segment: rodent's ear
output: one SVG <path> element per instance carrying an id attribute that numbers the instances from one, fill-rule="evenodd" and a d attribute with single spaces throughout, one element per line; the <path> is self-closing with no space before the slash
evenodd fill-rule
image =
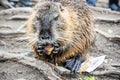
<path id="1" fill-rule="evenodd" d="M 60 10 L 63 11 L 64 11 L 64 7 L 63 9 L 62 5 L 60 5 Z"/>
<path id="2" fill-rule="evenodd" d="M 59 6 L 59 7 L 61 11 L 64 11 L 64 9 L 61 3 Z"/>
<path id="3" fill-rule="evenodd" d="M 50 9 L 51 5 L 52 4 L 47 4 L 45 7 L 48 9 Z"/>
<path id="4" fill-rule="evenodd" d="M 64 9 L 61 3 L 57 3 L 57 7 L 61 10 L 59 11 L 64 11 Z"/>

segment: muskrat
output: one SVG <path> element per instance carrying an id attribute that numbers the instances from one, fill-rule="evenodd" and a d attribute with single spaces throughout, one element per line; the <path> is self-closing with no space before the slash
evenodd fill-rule
<path id="1" fill-rule="evenodd" d="M 52 1 L 48 0 L 46 1 L 42 1 L 37 4 L 36 5 L 27 23 L 27 31 L 28 35 L 30 38 L 29 40 L 35 54 L 38 59 L 49 62 L 56 64 L 56 63 L 61 65 L 62 64 L 73 72 L 75 72 L 79 70 L 81 63 L 82 56 L 83 57 L 85 57 L 85 52 L 90 49 L 93 44 L 95 39 L 94 20 L 93 15 L 91 11 L 85 3 L 80 0 L 74 1 L 76 0 L 68 0 L 70 1 L 64 0 L 56 0 Z M 76 1 L 80 1 L 79 3 Z M 47 50 L 52 49 L 49 51 Z"/>

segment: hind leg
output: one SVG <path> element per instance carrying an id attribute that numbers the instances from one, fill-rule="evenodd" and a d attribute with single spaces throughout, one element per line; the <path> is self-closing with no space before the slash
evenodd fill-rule
<path id="1" fill-rule="evenodd" d="M 74 72 L 74 73 L 78 71 L 81 66 L 81 56 L 79 55 L 76 56 L 66 61 L 66 63 L 65 67 L 69 69 L 73 72 Z"/>

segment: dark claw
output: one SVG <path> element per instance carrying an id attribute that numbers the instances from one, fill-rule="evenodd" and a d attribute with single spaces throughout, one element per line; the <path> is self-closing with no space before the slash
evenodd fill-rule
<path id="1" fill-rule="evenodd" d="M 59 43 L 55 42 L 52 44 L 56 47 L 60 47 Z"/>
<path id="2" fill-rule="evenodd" d="M 81 62 L 78 60 L 76 60 L 76 62 L 72 69 L 72 72 L 77 72 L 77 69 L 78 71 L 81 65 Z"/>
<path id="3" fill-rule="evenodd" d="M 58 51 L 53 51 L 53 55 L 54 54 L 58 53 Z"/>
<path id="4" fill-rule="evenodd" d="M 45 47 L 41 45 L 42 46 L 38 46 L 38 49 L 43 49 Z"/>
<path id="5" fill-rule="evenodd" d="M 40 53 L 44 52 L 41 50 L 40 50 L 36 50 Z"/>
<path id="6" fill-rule="evenodd" d="M 53 50 L 58 51 L 60 50 L 60 48 L 56 48 Z"/>
<path id="7" fill-rule="evenodd" d="M 38 55 L 43 55 L 43 51 L 42 50 L 38 50 L 36 51 L 40 54 Z"/>
<path id="8" fill-rule="evenodd" d="M 78 56 L 80 55 L 76 56 L 66 61 L 66 63 L 65 67 L 69 69 L 73 72 L 74 72 L 74 73 L 78 71 L 81 66 L 80 56 Z"/>
<path id="9" fill-rule="evenodd" d="M 59 52 L 60 48 L 54 48 L 53 52 L 51 53 L 55 54 Z"/>

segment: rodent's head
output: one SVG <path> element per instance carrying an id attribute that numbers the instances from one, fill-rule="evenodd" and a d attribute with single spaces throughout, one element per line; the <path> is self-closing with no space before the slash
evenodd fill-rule
<path id="1" fill-rule="evenodd" d="M 60 43 L 60 44 L 64 44 L 70 41 L 72 39 L 70 39 L 72 35 L 73 29 L 71 28 L 74 28 L 72 23 L 74 23 L 75 22 L 72 16 L 73 16 L 69 9 L 65 7 L 62 6 L 61 3 L 53 2 L 48 2 L 46 3 L 42 3 L 38 4 L 35 8 L 35 12 L 36 12 L 34 17 L 35 17 L 32 22 L 34 22 L 33 28 L 34 30 L 34 35 L 33 37 L 40 43 L 52 43 L 56 41 Z"/>

